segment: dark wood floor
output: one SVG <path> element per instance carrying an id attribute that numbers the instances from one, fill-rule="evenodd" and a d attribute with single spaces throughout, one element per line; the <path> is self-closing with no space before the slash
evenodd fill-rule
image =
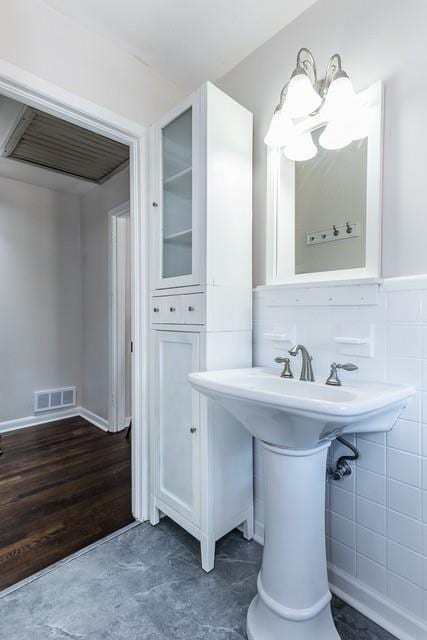
<path id="1" fill-rule="evenodd" d="M 131 513 L 131 481 L 130 446 L 123 432 L 116 434 L 105 433 L 81 418 L 77 417 L 3 434 L 2 439 L 3 454 L 0 458 L 0 590 L 44 568 L 133 521 Z"/>

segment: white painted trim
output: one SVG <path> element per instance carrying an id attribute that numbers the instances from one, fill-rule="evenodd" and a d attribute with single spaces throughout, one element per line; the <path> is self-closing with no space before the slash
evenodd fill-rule
<path id="1" fill-rule="evenodd" d="M 376 82 L 359 94 L 371 112 L 367 161 L 366 233 L 366 259 L 364 267 L 329 271 L 296 274 L 294 254 L 295 220 L 294 191 L 294 171 L 295 163 L 286 159 L 281 150 L 269 149 L 267 153 L 267 195 L 266 265 L 267 281 L 271 285 L 291 283 L 301 284 L 334 280 L 351 280 L 365 278 L 378 278 L 380 274 L 381 260 L 382 179 L 383 119 L 383 87 L 381 82 Z M 296 126 L 302 130 L 312 130 L 323 124 L 321 112 L 318 117 L 312 118 Z M 281 251 L 276 250 L 280 239 Z M 281 184 L 286 183 L 286 188 L 280 188 Z"/>
<path id="2" fill-rule="evenodd" d="M 29 416 L 17 419 L 14 419 L 0 422 L 0 433 L 4 433 L 20 429 L 23 429 L 72 417 L 80 416 L 80 407 L 73 407 L 69 409 L 57 411 L 48 411 L 43 414 L 38 413 L 37 415 Z"/>
<path id="3" fill-rule="evenodd" d="M 87 409 L 83 407 L 79 407 L 79 411 L 78 415 L 86 420 L 95 426 L 96 426 L 106 432 L 110 431 L 109 430 L 109 425 L 108 421 Z"/>
<path id="4" fill-rule="evenodd" d="M 114 135 L 112 129 L 116 132 L 115 136 L 118 141 L 123 141 L 123 137 L 127 137 L 127 143 L 146 135 L 146 127 L 136 122 L 130 120 L 110 110 L 70 92 L 23 69 L 4 60 L 0 60 L 0 93 L 17 101 L 22 102 L 56 116 L 110 137 Z"/>
<path id="5" fill-rule="evenodd" d="M 362 613 L 400 640 L 424 640 L 427 636 L 427 625 L 414 615 L 401 609 L 390 601 L 367 587 L 355 578 L 344 572 L 333 565 L 329 563 L 328 568 L 329 583 L 331 591 L 354 608 Z"/>
<path id="6" fill-rule="evenodd" d="M 415 275 L 396 277 L 384 279 L 383 284 L 383 291 L 395 291 L 410 290 L 414 291 L 419 290 L 423 290 L 427 289 L 427 274 L 418 274 L 420 275 Z"/>
<path id="7" fill-rule="evenodd" d="M 34 426 L 41 425 L 68 418 L 75 417 L 81 417 L 104 431 L 109 431 L 109 425 L 108 421 L 83 407 L 73 407 L 67 410 L 47 412 L 43 415 L 38 414 L 33 416 L 28 416 L 23 418 L 0 422 L 0 433 L 4 433 L 20 429 L 30 428 Z M 126 423 L 129 424 L 129 418 Z"/>
<path id="8" fill-rule="evenodd" d="M 326 287 L 328 288 L 337 287 L 352 287 L 366 285 L 376 286 L 386 292 L 399 291 L 419 291 L 427 289 L 427 274 L 417 274 L 413 275 L 385 278 L 371 278 L 363 279 L 328 281 L 300 283 L 273 284 L 267 285 L 260 285 L 254 288 L 253 292 L 256 297 L 261 296 L 266 292 L 275 292 L 279 293 L 295 289 L 306 289 Z"/>
<path id="9" fill-rule="evenodd" d="M 132 366 L 132 406 L 133 428 L 132 467 L 132 513 L 137 520 L 148 520 L 149 495 L 148 404 L 148 334 L 149 330 L 148 231 L 148 165 L 147 161 L 148 145 L 146 128 L 77 95 L 73 94 L 10 63 L 0 59 L 0 93 L 8 97 L 93 131 L 129 145 L 130 155 L 130 206 L 133 265 L 132 282 L 132 319 L 134 347 Z"/>
<path id="10" fill-rule="evenodd" d="M 118 285 L 121 281 L 125 267 L 126 247 L 125 237 L 122 232 L 121 224 L 124 217 L 130 215 L 130 202 L 127 201 L 109 211 L 109 311 L 108 315 L 109 337 L 109 390 L 108 394 L 109 402 L 109 429 L 113 432 L 117 432 L 124 428 L 126 418 L 125 411 L 125 391 L 124 369 L 121 376 L 119 363 L 125 358 L 125 326 L 123 313 L 125 302 L 125 289 Z M 131 272 L 134 267 L 131 263 Z"/>
<path id="11" fill-rule="evenodd" d="M 259 285 L 252 290 L 256 294 L 262 293 L 265 291 L 273 291 L 278 292 L 282 291 L 287 291 L 291 289 L 302 289 L 328 287 L 348 287 L 372 285 L 377 286 L 381 285 L 384 281 L 379 278 L 357 278 L 359 279 L 339 280 L 334 280 L 311 282 L 298 282 L 264 285 Z"/>

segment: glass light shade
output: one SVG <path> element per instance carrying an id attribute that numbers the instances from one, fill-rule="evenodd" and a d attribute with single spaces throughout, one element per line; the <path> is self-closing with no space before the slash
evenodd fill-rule
<path id="1" fill-rule="evenodd" d="M 317 109 L 321 103 L 322 99 L 315 90 L 307 74 L 302 70 L 297 70 L 294 74 L 289 82 L 285 102 L 284 108 L 287 114 L 292 118 L 297 118 L 305 116 L 311 113 Z"/>
<path id="2" fill-rule="evenodd" d="M 284 148 L 284 153 L 287 158 L 294 161 L 304 161 L 313 158 L 317 153 L 318 149 L 314 143 L 310 132 L 306 132 L 294 136 L 292 142 Z"/>
<path id="3" fill-rule="evenodd" d="M 352 142 L 353 138 L 350 132 L 347 122 L 336 120 L 328 123 L 325 129 L 319 137 L 319 144 L 324 148 L 330 150 L 342 149 Z"/>
<path id="4" fill-rule="evenodd" d="M 344 74 L 333 80 L 328 90 L 322 112 L 328 120 L 343 116 L 358 111 L 360 108 L 360 101 L 354 90 L 351 82 L 347 75 L 343 73 Z"/>
<path id="5" fill-rule="evenodd" d="M 349 134 L 353 140 L 360 140 L 368 136 L 369 132 L 370 125 L 371 113 L 369 109 L 364 106 L 362 106 L 359 110 L 351 115 L 348 119 L 347 125 L 347 129 Z"/>
<path id="6" fill-rule="evenodd" d="M 273 115 L 269 129 L 264 139 L 265 144 L 270 147 L 283 147 L 288 143 L 292 136 L 294 127 L 292 122 L 288 115 L 282 109 L 276 111 Z"/>

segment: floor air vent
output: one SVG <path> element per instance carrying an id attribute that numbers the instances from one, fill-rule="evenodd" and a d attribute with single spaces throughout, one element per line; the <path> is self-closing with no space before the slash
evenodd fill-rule
<path id="1" fill-rule="evenodd" d="M 34 392 L 34 412 L 49 411 L 49 410 L 60 409 L 73 406 L 75 405 L 76 391 L 76 387 L 67 387 L 59 389 L 39 391 Z"/>

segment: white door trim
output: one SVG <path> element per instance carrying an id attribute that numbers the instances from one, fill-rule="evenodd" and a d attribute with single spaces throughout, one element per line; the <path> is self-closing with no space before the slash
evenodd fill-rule
<path id="1" fill-rule="evenodd" d="M 125 290 L 123 286 L 123 280 L 125 276 L 126 262 L 126 237 L 124 233 L 123 222 L 125 217 L 130 215 L 130 202 L 127 201 L 109 211 L 109 312 L 108 316 L 109 330 L 109 431 L 116 432 L 124 428 L 126 420 L 125 401 L 126 390 L 124 376 L 120 374 L 120 364 L 126 357 L 126 348 L 130 348 L 130 345 L 125 346 L 125 323 L 123 313 L 125 306 Z M 131 263 L 131 272 L 134 267 Z"/>
<path id="2" fill-rule="evenodd" d="M 134 345 L 132 380 L 132 510 L 136 520 L 146 520 L 148 516 L 149 492 L 149 454 L 147 373 L 148 369 L 148 312 L 149 308 L 148 249 L 148 168 L 147 155 L 148 151 L 147 128 L 79 96 L 71 93 L 24 70 L 0 59 L 0 93 L 68 121 L 129 145 L 130 149 L 130 200 L 132 271 L 132 329 Z"/>

